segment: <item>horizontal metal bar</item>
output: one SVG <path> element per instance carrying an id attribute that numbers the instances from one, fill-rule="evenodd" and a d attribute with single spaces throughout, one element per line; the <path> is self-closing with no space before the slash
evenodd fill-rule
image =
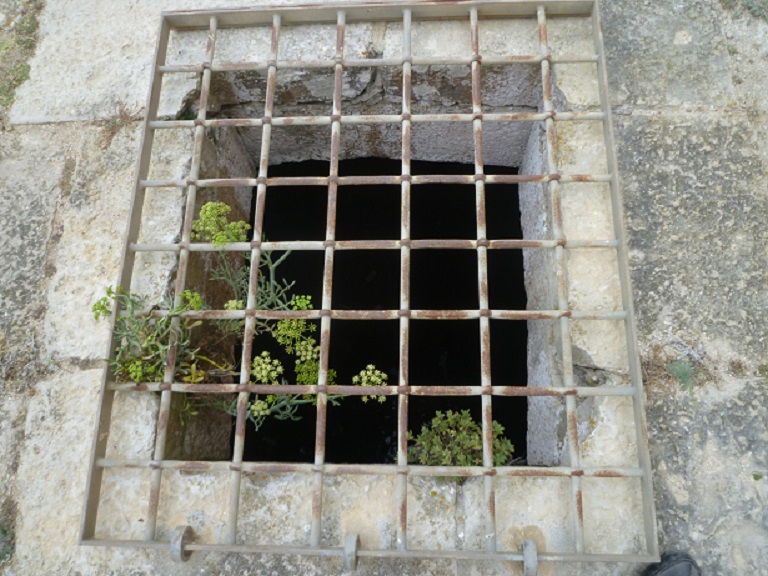
<path id="1" fill-rule="evenodd" d="M 169 187 L 182 188 L 187 188 L 187 181 L 179 179 L 166 179 L 164 180 L 142 180 L 138 183 L 138 187 L 142 189 L 149 188 L 165 188 Z"/>
<path id="2" fill-rule="evenodd" d="M 151 549 L 165 551 L 170 549 L 170 541 L 127 540 L 123 539 L 106 539 L 91 537 L 93 538 L 81 538 L 78 543 L 79 545 L 93 547 L 115 547 L 139 549 Z"/>
<path id="3" fill-rule="evenodd" d="M 428 550 L 410 549 L 406 550 L 390 549 L 361 549 L 356 552 L 358 557 L 419 559 L 419 558 L 481 560 L 496 561 L 524 561 L 520 551 L 497 551 L 493 553 L 468 550 Z M 322 547 L 308 547 L 262 544 L 250 544 L 234 545 L 195 543 L 189 543 L 184 546 L 185 551 L 229 553 L 253 553 L 332 557 L 343 557 L 344 548 Z M 539 562 L 569 562 L 644 563 L 657 562 L 659 557 L 648 554 L 582 554 L 547 552 L 539 552 L 537 558 Z M 166 551 L 170 549 L 170 541 L 123 540 L 90 538 L 79 541 L 82 546 L 101 547 L 108 547 L 142 548 Z"/>
<path id="4" fill-rule="evenodd" d="M 635 391 L 634 387 L 605 386 L 564 388 L 560 387 L 510 386 L 396 386 L 364 387 L 357 385 L 334 385 L 330 386 L 238 384 L 200 383 L 141 383 L 124 382 L 107 384 L 108 390 L 131 392 L 157 392 L 167 390 L 182 393 L 209 394 L 229 394 L 243 392 L 280 395 L 289 394 L 313 394 L 324 393 L 338 395 L 361 396 L 367 395 L 396 396 L 402 394 L 417 396 L 479 396 L 484 395 L 526 397 L 553 397 L 574 396 L 585 397 L 608 396 L 631 396 Z"/>
<path id="5" fill-rule="evenodd" d="M 225 310 L 202 310 L 185 312 L 177 316 L 184 318 L 204 320 L 235 320 L 251 317 L 276 320 L 290 318 L 319 319 L 326 317 L 338 320 L 393 320 L 405 317 L 418 320 L 470 320 L 482 317 L 505 320 L 546 320 L 564 318 L 584 320 L 601 320 L 622 321 L 626 319 L 626 312 L 622 311 L 535 310 L 361 310 L 311 310 L 305 311 L 283 310 L 257 310 L 250 309 L 233 311 Z M 164 317 L 170 314 L 168 310 L 152 310 L 151 315 L 155 317 Z M 124 311 L 118 314 L 122 317 L 126 317 L 128 313 Z"/>
<path id="6" fill-rule="evenodd" d="M 230 178 L 197 180 L 189 179 L 141 180 L 140 187 L 145 188 L 174 187 L 181 188 L 191 185 L 201 188 L 240 187 L 254 187 L 262 183 L 270 187 L 285 186 L 310 186 L 325 187 L 332 183 L 342 186 L 385 185 L 399 185 L 406 180 L 414 185 L 425 184 L 445 184 L 474 185 L 478 178 L 483 180 L 486 184 L 497 184 L 541 182 L 549 182 L 554 180 L 565 183 L 610 182 L 611 174 L 555 174 L 533 175 L 441 175 L 428 175 L 400 176 L 395 175 L 330 177 L 324 176 L 257 178 Z"/>
<path id="7" fill-rule="evenodd" d="M 342 125 L 375 124 L 399 124 L 407 118 L 414 123 L 465 122 L 471 122 L 478 119 L 488 122 L 536 122 L 552 118 L 556 121 L 599 121 L 604 119 L 604 112 L 550 112 L 505 112 L 481 114 L 411 114 L 407 116 L 398 114 L 342 115 L 340 121 Z M 264 125 L 264 118 L 232 118 L 197 120 L 152 120 L 148 126 L 153 129 L 171 129 L 194 128 L 197 124 L 207 128 L 224 127 L 260 127 Z M 329 115 L 317 115 L 315 116 L 287 116 L 270 118 L 268 122 L 274 126 L 292 126 L 297 125 L 330 126 L 333 118 Z"/>
<path id="8" fill-rule="evenodd" d="M 522 554 L 517 551 L 496 551 L 491 553 L 483 551 L 454 551 L 450 550 L 440 551 L 407 550 L 403 551 L 393 550 L 369 550 L 361 549 L 356 553 L 361 557 L 421 558 L 426 557 L 477 560 L 495 560 L 522 561 Z M 651 555 L 631 554 L 584 554 L 554 553 L 538 553 L 537 558 L 539 562 L 626 562 L 630 563 L 659 561 L 657 557 Z"/>
<path id="9" fill-rule="evenodd" d="M 327 464 L 268 462 L 244 462 L 237 464 L 227 461 L 184 461 L 166 460 L 158 461 L 143 459 L 116 459 L 102 458 L 96 460 L 96 465 L 103 468 L 139 468 L 204 472 L 240 471 L 247 473 L 292 474 L 311 474 L 317 472 L 332 475 L 403 475 L 426 477 L 473 477 L 488 476 L 511 477 L 536 477 L 547 478 L 590 477 L 610 479 L 620 479 L 642 477 L 643 469 L 634 467 L 589 467 L 577 468 L 560 466 L 556 467 L 506 466 L 486 468 L 481 466 L 468 466 L 464 467 L 384 464 Z"/>
<path id="10" fill-rule="evenodd" d="M 255 246 L 265 251 L 322 251 L 329 245 L 324 241 L 280 241 L 278 242 L 231 243 L 221 247 L 208 243 L 192 243 L 188 244 L 178 243 L 130 243 L 130 250 L 137 252 L 179 252 L 182 248 L 194 252 L 250 252 Z M 425 239 L 407 241 L 389 240 L 333 241 L 332 247 L 336 250 L 399 250 L 404 247 L 412 249 L 476 249 L 479 245 L 478 240 Z M 488 249 L 546 249 L 561 246 L 568 249 L 606 248 L 616 247 L 618 242 L 614 240 L 526 240 L 511 239 L 507 240 L 488 240 L 482 243 Z"/>
<path id="11" fill-rule="evenodd" d="M 279 70 L 286 69 L 305 69 L 309 70 L 324 69 L 333 70 L 336 65 L 336 60 L 278 60 L 273 62 L 268 60 L 232 62 L 213 63 L 210 67 L 213 73 L 219 73 L 249 71 L 267 71 L 272 64 Z M 544 58 L 540 55 L 510 55 L 508 56 L 482 56 L 482 64 L 489 66 L 505 66 L 518 64 L 539 64 Z M 403 63 L 401 58 L 377 59 L 357 59 L 341 59 L 341 63 L 344 68 L 366 68 L 401 67 Z M 465 57 L 433 58 L 422 58 L 416 57 L 411 59 L 412 66 L 470 66 L 473 61 L 471 56 Z M 173 64 L 159 67 L 159 72 L 165 74 L 188 73 L 201 73 L 205 68 L 200 64 Z M 552 63 L 561 64 L 590 63 L 597 62 L 597 55 L 584 55 L 552 56 L 546 59 Z"/>
<path id="12" fill-rule="evenodd" d="M 543 6 L 549 16 L 589 16 L 594 2 L 590 0 L 520 0 L 513 2 L 500 2 L 496 0 L 478 0 L 470 3 L 465 0 L 428 0 L 417 2 L 396 2 L 344 3 L 281 5 L 193 11 L 187 10 L 162 12 L 163 18 L 172 28 L 195 29 L 204 29 L 212 15 L 217 18 L 219 28 L 270 25 L 273 12 L 279 11 L 284 26 L 308 24 L 332 24 L 336 22 L 338 9 L 344 9 L 347 25 L 354 22 L 389 21 L 401 22 L 403 10 L 411 10 L 413 21 L 454 19 L 469 20 L 469 8 L 476 8 L 480 19 L 495 18 L 535 17 L 538 6 Z"/>

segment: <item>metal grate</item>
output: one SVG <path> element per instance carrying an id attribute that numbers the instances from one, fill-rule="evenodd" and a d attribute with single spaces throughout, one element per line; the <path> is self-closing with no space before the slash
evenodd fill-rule
<path id="1" fill-rule="evenodd" d="M 120 285 L 130 286 L 137 253 L 162 252 L 178 254 L 175 295 L 184 291 L 191 253 L 216 251 L 212 244 L 190 242 L 198 189 L 243 186 L 255 187 L 254 239 L 261 238 L 267 188 L 291 185 L 328 186 L 327 227 L 324 241 L 247 242 L 226 245 L 229 251 L 250 252 L 251 262 L 258 262 L 262 251 L 287 250 L 321 251 L 324 255 L 322 307 L 311 311 L 256 310 L 257 266 L 252 266 L 246 311 L 189 311 L 186 316 L 205 320 L 246 319 L 239 384 L 187 384 L 174 380 L 176 358 L 172 342 L 163 383 L 114 383 L 106 370 L 81 532 L 81 544 L 154 548 L 167 548 L 169 542 L 156 540 L 158 505 L 164 470 L 228 473 L 229 499 L 223 542 L 192 542 L 185 531 L 178 532 L 170 543 L 175 559 L 185 559 L 190 551 L 258 552 L 344 557 L 346 566 L 353 566 L 357 557 L 431 557 L 525 561 L 528 568 L 539 561 L 651 561 L 657 556 L 656 530 L 638 358 L 605 69 L 599 8 L 593 1 L 446 2 L 403 4 L 285 6 L 230 10 L 163 13 L 120 280 Z M 416 476 L 484 477 L 485 519 L 485 550 L 412 550 L 408 545 L 408 478 Z M 497 545 L 495 485 L 498 477 L 562 477 L 571 480 L 572 552 L 556 553 L 500 549 Z M 482 396 L 483 466 L 458 468 L 411 465 L 407 458 L 408 408 L 410 396 Z M 326 475 L 395 475 L 397 518 L 396 548 L 361 550 L 353 534 L 343 549 L 322 543 L 323 486 Z M 552 467 L 494 467 L 492 453 L 493 399 L 500 396 L 564 398 L 567 417 L 566 441 L 569 465 Z M 311 526 L 306 546 L 236 544 L 242 473 L 310 475 L 313 479 Z M 390 465 L 326 464 L 327 395 L 396 395 L 398 404 L 397 463 Z M 317 394 L 316 440 L 313 463 L 243 462 L 247 402 L 251 394 Z M 481 386 L 411 386 L 408 377 L 410 323 L 410 319 L 443 320 L 480 320 Z M 495 386 L 491 378 L 490 319 L 517 321 L 555 321 L 559 326 L 563 383 L 562 387 Z M 400 352 L 398 385 L 373 388 L 328 384 L 331 320 L 363 320 L 398 321 Z M 186 462 L 165 459 L 167 427 L 173 392 L 239 395 L 232 461 Z M 319 318 L 321 357 L 317 386 L 276 386 L 250 384 L 249 367 L 256 319 Z M 644 518 L 644 551 L 632 554 L 591 553 L 585 549 L 582 478 L 639 478 Z M 471 310 L 411 310 L 409 295 L 411 251 L 422 249 L 459 249 L 476 251 L 479 308 Z M 552 310 L 498 310 L 489 308 L 488 250 L 549 250 L 554 256 L 558 306 Z M 586 467 L 581 464 L 576 415 L 577 399 L 593 396 L 631 397 L 639 467 Z M 334 256 L 337 250 L 397 250 L 400 254 L 400 301 L 398 310 L 341 310 L 332 308 Z M 552 207 L 553 236 L 547 239 L 489 240 L 486 236 L 485 191 L 489 183 L 544 183 Z M 411 187 L 431 183 L 475 185 L 477 237 L 473 240 L 411 240 L 410 215 Z M 570 346 L 573 320 L 599 320 L 624 323 L 631 386 L 576 387 Z M 401 190 L 401 231 L 399 240 L 338 241 L 335 234 L 338 186 L 397 184 Z M 144 539 L 114 540 L 95 537 L 104 470 L 123 468 L 151 469 Z M 411 175 L 412 126 L 421 122 L 458 122 L 471 124 L 474 137 L 474 175 Z M 487 123 L 543 122 L 547 143 L 544 174 L 485 175 L 482 150 L 483 130 Z M 566 270 L 568 251 L 593 248 L 614 249 L 618 257 L 623 309 L 616 311 L 571 310 Z M 153 459 L 144 461 L 106 458 L 114 396 L 117 391 L 161 392 Z M 402 131 L 401 175 L 338 176 L 342 124 L 398 124 Z M 322 177 L 268 177 L 272 126 L 331 126 L 330 172 Z M 205 129 L 222 126 L 262 128 L 262 143 L 257 178 L 199 179 Z M 472 112 L 461 114 L 415 114 L 411 111 L 413 66 L 438 64 L 471 66 Z M 602 181 L 610 186 L 615 238 L 610 240 L 566 239 L 561 216 L 561 184 Z M 480 70 L 488 66 L 540 65 L 543 107 L 535 113 L 483 113 Z M 402 68 L 402 110 L 400 114 L 348 115 L 342 109 L 342 83 L 345 68 L 395 66 Z M 291 68 L 334 70 L 332 115 L 273 118 L 277 71 Z M 261 69 L 268 74 L 263 118 L 207 118 L 213 73 Z M 557 123 L 575 121 L 602 123 L 608 170 L 605 174 L 568 174 L 558 171 Z M 137 244 L 145 196 L 157 187 L 186 190 L 186 209 L 180 242 L 164 244 Z M 471 54 L 446 60 L 412 57 L 412 22 L 437 19 L 464 19 L 471 33 Z M 554 112 L 552 64 L 590 63 L 595 67 L 600 97 L 600 111 Z M 538 53 L 512 57 L 485 56 L 481 50 L 479 32 L 485 19 L 530 18 L 538 22 Z M 402 26 L 402 57 L 357 60 L 344 57 L 346 23 L 370 21 L 400 22 Z M 155 132 L 175 128 L 194 130 L 194 149 L 188 177 L 180 180 L 147 180 Z M 282 26 L 304 23 L 329 23 L 337 33 L 333 59 L 292 61 L 277 58 Z M 271 56 L 267 61 L 213 62 L 218 29 L 226 27 L 271 27 Z M 199 111 L 195 120 L 158 120 L 160 87 L 165 74 L 196 73 L 200 79 Z M 548 18 L 591 15 L 595 53 L 553 57 L 548 36 Z M 171 30 L 209 30 L 204 62 L 194 65 L 168 65 L 166 60 Z"/>

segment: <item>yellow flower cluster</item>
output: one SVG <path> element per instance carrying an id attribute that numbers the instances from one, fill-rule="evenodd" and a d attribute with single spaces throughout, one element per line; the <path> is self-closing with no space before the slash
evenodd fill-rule
<path id="1" fill-rule="evenodd" d="M 284 373 L 283 367 L 278 359 L 272 359 L 268 351 L 264 351 L 253 360 L 251 373 L 257 383 L 266 384 L 278 384 L 277 378 Z"/>
<path id="2" fill-rule="evenodd" d="M 377 369 L 374 364 L 370 364 L 357 375 L 352 378 L 352 383 L 355 385 L 368 386 L 384 386 L 388 385 L 387 379 L 387 375 L 383 372 Z M 381 403 L 385 402 L 386 398 L 385 396 L 362 396 L 362 401 L 375 400 Z"/>

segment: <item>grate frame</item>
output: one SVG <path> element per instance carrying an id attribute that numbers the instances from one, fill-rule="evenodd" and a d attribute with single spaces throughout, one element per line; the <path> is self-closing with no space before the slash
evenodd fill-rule
<path id="1" fill-rule="evenodd" d="M 267 188 L 291 185 L 326 186 L 328 190 L 327 227 L 324 241 L 250 242 L 227 244 L 227 251 L 250 252 L 252 262 L 258 262 L 263 250 L 322 250 L 324 257 L 322 308 L 308 311 L 256 310 L 257 267 L 252 266 L 246 310 L 187 312 L 182 316 L 202 320 L 245 319 L 240 381 L 236 384 L 188 384 L 175 381 L 175 344 L 171 344 L 163 383 L 114 383 L 105 367 L 79 541 L 84 545 L 167 549 L 173 542 L 156 540 L 158 508 L 163 470 L 229 472 L 229 504 L 223 543 L 193 543 L 181 538 L 180 558 L 190 551 L 247 552 L 349 557 L 350 547 L 330 547 L 322 543 L 323 483 L 327 475 L 395 475 L 398 524 L 395 548 L 369 550 L 351 546 L 354 557 L 444 558 L 524 561 L 523 550 L 498 550 L 496 538 L 495 477 L 570 477 L 574 543 L 572 553 L 537 553 L 542 562 L 647 562 L 659 559 L 643 394 L 631 288 L 598 1 L 447 1 L 436 2 L 302 5 L 213 10 L 166 12 L 162 15 L 118 284 L 129 287 L 138 252 L 167 252 L 179 255 L 174 294 L 183 293 L 191 253 L 218 250 L 211 244 L 191 242 L 191 227 L 198 189 L 243 186 L 255 187 L 254 238 L 261 238 Z M 408 547 L 408 477 L 484 477 L 485 550 L 413 550 Z M 409 396 L 482 396 L 483 466 L 468 467 L 432 467 L 407 464 L 407 445 Z M 494 467 L 492 455 L 492 405 L 494 396 L 565 397 L 569 467 Z M 311 528 L 306 546 L 236 545 L 242 473 L 307 474 L 313 479 Z M 329 464 L 325 463 L 327 394 L 398 396 L 398 459 L 395 465 Z M 317 412 L 314 463 L 243 462 L 247 403 L 250 393 L 317 395 Z M 409 319 L 480 319 L 481 386 L 413 386 L 408 383 Z M 399 321 L 400 366 L 397 385 L 374 388 L 327 384 L 331 321 L 359 319 Z M 551 320 L 559 324 L 562 387 L 494 386 L 490 374 L 490 320 Z M 164 459 L 172 393 L 239 394 L 232 461 L 186 462 Z M 320 372 L 317 386 L 271 386 L 250 384 L 249 367 L 256 319 L 320 319 Z M 584 551 L 584 518 L 581 482 L 584 477 L 640 479 L 645 554 L 593 554 Z M 476 250 L 478 257 L 478 310 L 412 310 L 409 305 L 410 251 L 427 248 Z M 558 305 L 556 310 L 492 310 L 488 301 L 488 250 L 529 249 L 551 250 L 554 255 Z M 398 310 L 333 310 L 332 303 L 334 254 L 337 250 L 397 249 L 400 253 L 400 302 Z M 576 398 L 622 396 L 631 397 L 639 467 L 586 467 L 581 465 L 576 417 Z M 537 240 L 487 240 L 485 232 L 485 186 L 500 183 L 545 183 L 552 207 L 553 238 Z M 429 183 L 462 184 L 475 186 L 477 240 L 412 240 L 410 236 L 410 187 Z M 570 320 L 614 320 L 624 324 L 631 385 L 593 388 L 574 385 Z M 334 233 L 338 186 L 386 184 L 401 186 L 401 239 L 395 240 L 337 241 Z M 103 539 L 95 537 L 103 470 L 135 467 L 151 471 L 144 538 L 140 540 Z M 411 175 L 411 130 L 416 122 L 470 122 L 475 148 L 473 176 Z M 482 153 L 483 124 L 487 122 L 542 122 L 546 133 L 545 175 L 485 175 Z M 399 123 L 402 135 L 402 160 L 400 176 L 338 176 L 341 125 Z M 106 459 L 113 400 L 117 391 L 161 393 L 153 459 L 149 460 Z M 617 311 L 571 310 L 568 302 L 567 250 L 610 248 L 617 253 L 622 309 Z M 272 125 L 331 126 L 330 173 L 321 177 L 268 177 Z M 262 144 L 257 178 L 200 179 L 204 130 L 220 126 L 262 128 Z M 472 114 L 414 114 L 410 111 L 413 66 L 463 64 L 471 67 Z M 535 64 L 540 65 L 543 109 L 534 113 L 483 114 L 480 69 L 483 65 Z M 402 66 L 402 112 L 398 115 L 345 115 L 342 110 L 342 75 L 347 67 Z M 563 229 L 559 186 L 579 182 L 604 182 L 610 186 L 614 239 L 566 239 Z M 277 70 L 296 68 L 333 69 L 334 85 L 331 115 L 273 118 Z M 210 119 L 206 113 L 213 72 L 262 69 L 268 74 L 263 118 Z M 556 125 L 570 120 L 602 123 L 608 171 L 603 174 L 564 174 L 558 169 Z M 146 193 L 155 188 L 184 188 L 186 209 L 179 243 L 137 243 Z M 471 54 L 465 58 L 439 59 L 413 58 L 411 44 L 413 20 L 464 19 L 471 29 Z M 478 41 L 482 19 L 536 17 L 539 53 L 512 58 L 484 57 Z M 552 64 L 592 63 L 596 66 L 600 111 L 555 112 L 552 89 Z M 350 22 L 402 22 L 402 57 L 398 59 L 345 59 L 345 28 Z M 189 127 L 195 132 L 192 162 L 187 179 L 147 180 L 156 131 Z M 281 27 L 305 23 L 331 23 L 337 29 L 334 59 L 290 61 L 277 59 Z M 219 27 L 271 27 L 271 55 L 268 61 L 213 63 Z M 163 75 L 181 72 L 200 75 L 199 113 L 194 120 L 157 120 Z M 547 31 L 548 17 L 591 16 L 595 54 L 552 57 Z M 166 60 L 171 30 L 208 30 L 205 60 L 198 65 L 167 65 Z"/>

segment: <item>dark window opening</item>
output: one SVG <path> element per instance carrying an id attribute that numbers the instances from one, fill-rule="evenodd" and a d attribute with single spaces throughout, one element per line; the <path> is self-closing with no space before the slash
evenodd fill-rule
<path id="1" fill-rule="evenodd" d="M 413 386 L 480 386 L 480 332 L 478 320 L 414 320 L 410 321 L 409 384 Z M 390 396 L 382 403 L 349 396 L 327 410 L 326 463 L 392 463 L 396 461 L 397 396 Z M 410 304 L 411 310 L 470 309 L 479 308 L 476 250 L 412 249 Z M 337 250 L 334 255 L 332 308 L 343 310 L 391 310 L 399 308 L 400 250 Z M 346 384 L 370 362 L 387 374 L 389 386 L 398 383 L 399 349 L 399 322 L 395 320 L 332 320 L 329 365 L 337 374 L 337 382 Z M 411 229 L 413 239 L 476 239 L 475 185 L 413 184 L 411 190 Z M 389 185 L 340 186 L 338 194 L 336 232 L 337 240 L 400 239 L 400 187 Z M 328 190 L 318 186 L 276 186 L 267 189 L 263 234 L 267 240 L 324 240 Z M 299 407 L 299 421 L 266 420 L 257 433 L 250 424 L 246 429 L 244 460 L 312 462 L 314 456 L 316 407 L 310 404 Z M 526 386 L 527 326 L 525 321 L 491 320 L 491 372 L 494 385 Z M 492 309 L 526 309 L 521 250 L 488 250 L 489 301 Z M 522 238 L 517 185 L 486 185 L 487 230 L 489 238 Z M 309 293 L 320 308 L 323 265 L 323 251 L 294 251 L 280 268 L 281 275 L 295 283 L 294 294 Z M 409 429 L 416 435 L 439 411 L 469 409 L 480 423 L 480 397 L 411 396 L 409 400 Z M 527 398 L 493 398 L 493 419 L 502 424 L 515 447 L 515 461 L 526 458 Z M 343 175 L 399 174 L 400 161 L 371 158 L 341 161 L 338 172 Z M 317 175 L 327 168 L 327 162 L 311 161 L 270 166 L 269 177 Z M 472 174 L 473 166 L 413 161 L 413 174 Z M 515 168 L 488 166 L 487 173 L 516 174 Z M 279 347 L 266 345 L 253 351 L 265 349 L 279 357 Z"/>

